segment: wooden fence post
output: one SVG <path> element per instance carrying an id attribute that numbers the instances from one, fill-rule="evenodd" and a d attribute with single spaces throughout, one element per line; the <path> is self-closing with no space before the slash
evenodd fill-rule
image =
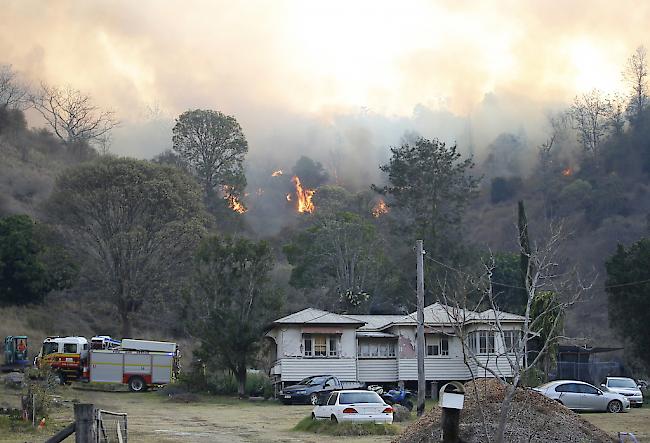
<path id="1" fill-rule="evenodd" d="M 75 426 L 75 443 L 96 443 L 97 438 L 96 435 L 96 430 L 95 409 L 93 404 L 74 404 Z"/>

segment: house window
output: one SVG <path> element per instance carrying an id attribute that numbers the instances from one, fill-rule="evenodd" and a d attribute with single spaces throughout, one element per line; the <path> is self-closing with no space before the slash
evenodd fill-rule
<path id="1" fill-rule="evenodd" d="M 426 346 L 427 356 L 449 356 L 449 345 L 447 337 L 442 337 L 440 338 L 433 338 L 427 341 L 430 343 Z"/>
<path id="2" fill-rule="evenodd" d="M 303 334 L 303 353 L 305 357 L 339 357 L 340 351 L 340 337 L 337 335 L 311 334 Z"/>
<path id="3" fill-rule="evenodd" d="M 449 354 L 449 347 L 448 338 L 444 337 L 442 339 L 441 337 L 440 347 L 441 351 L 440 351 L 442 356 L 448 356 Z"/>
<path id="4" fill-rule="evenodd" d="M 327 337 L 323 335 L 317 335 L 313 337 L 314 343 L 314 355 L 317 356 L 326 356 L 327 354 Z"/>
<path id="5" fill-rule="evenodd" d="M 313 355 L 312 346 L 312 340 L 311 335 L 305 335 L 304 338 L 304 355 L 307 356 L 311 356 Z"/>
<path id="6" fill-rule="evenodd" d="M 477 331 L 469 334 L 468 337 L 468 346 L 470 350 L 473 354 L 490 354 L 495 352 L 495 338 L 493 331 Z"/>
<path id="7" fill-rule="evenodd" d="M 516 330 L 507 330 L 503 332 L 503 337 L 505 350 L 508 352 L 513 352 L 519 345 L 519 341 L 521 336 L 520 331 Z"/>
<path id="8" fill-rule="evenodd" d="M 359 357 L 368 358 L 388 358 L 395 357 L 395 345 L 394 341 L 378 340 L 374 340 L 370 341 L 360 341 L 358 345 L 358 351 L 357 353 Z"/>
<path id="9" fill-rule="evenodd" d="M 495 347 L 494 332 L 490 331 L 479 331 L 479 354 L 489 354 L 494 353 Z"/>

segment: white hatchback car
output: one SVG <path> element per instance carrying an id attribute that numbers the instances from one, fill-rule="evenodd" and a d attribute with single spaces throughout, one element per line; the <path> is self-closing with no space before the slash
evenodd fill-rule
<path id="1" fill-rule="evenodd" d="M 383 400 L 376 392 L 364 390 L 340 390 L 332 393 L 324 404 L 318 405 L 313 409 L 312 415 L 312 419 L 321 420 L 330 420 L 334 422 L 364 422 L 380 424 L 389 424 L 393 422 L 393 408 L 385 403 Z"/>

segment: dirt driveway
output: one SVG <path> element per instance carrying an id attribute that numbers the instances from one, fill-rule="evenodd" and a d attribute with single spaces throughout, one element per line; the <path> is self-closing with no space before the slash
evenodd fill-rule
<path id="1" fill-rule="evenodd" d="M 202 397 L 199 402 L 177 403 L 157 393 L 151 392 L 139 394 L 115 392 L 103 392 L 83 391 L 65 387 L 59 392 L 64 401 L 62 406 L 54 410 L 48 426 L 51 430 L 35 435 L 0 435 L 1 443 L 16 442 L 43 441 L 45 435 L 53 434 L 57 428 L 72 421 L 72 400 L 94 404 L 99 408 L 128 413 L 129 440 L 137 443 L 206 442 L 231 443 L 254 442 L 292 442 L 331 443 L 334 437 L 294 432 L 290 429 L 311 411 L 310 406 L 286 406 L 273 402 L 261 402 L 243 401 L 222 397 Z M 389 442 L 391 437 L 367 437 L 347 438 L 337 437 L 338 440 L 352 443 Z M 15 392 L 0 389 L 0 403 L 8 403 L 17 406 L 18 399 Z"/>

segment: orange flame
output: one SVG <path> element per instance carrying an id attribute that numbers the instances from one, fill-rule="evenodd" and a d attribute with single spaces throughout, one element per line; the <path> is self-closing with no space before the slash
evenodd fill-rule
<path id="1" fill-rule="evenodd" d="M 224 198 L 228 203 L 228 207 L 234 211 L 240 214 L 247 212 L 247 208 L 240 202 L 236 196 L 232 194 L 234 187 L 227 185 L 223 185 L 222 190 L 224 194 Z"/>
<path id="2" fill-rule="evenodd" d="M 565 176 L 571 176 L 573 173 L 574 172 L 572 168 L 570 167 L 568 167 L 563 170 L 562 171 L 562 175 Z"/>
<path id="3" fill-rule="evenodd" d="M 286 194 L 286 199 L 289 203 L 292 199 L 291 196 L 291 194 Z"/>
<path id="4" fill-rule="evenodd" d="M 276 177 L 281 176 L 283 175 L 283 171 L 281 170 L 278 170 L 274 171 L 271 175 L 272 177 Z"/>
<path id="5" fill-rule="evenodd" d="M 225 198 L 227 199 L 229 208 L 236 212 L 240 214 L 247 212 L 247 208 L 235 197 L 237 196 L 229 195 Z"/>
<path id="6" fill-rule="evenodd" d="M 299 213 L 314 213 L 315 207 L 312 201 L 313 195 L 315 194 L 315 190 L 311 189 L 303 189 L 299 177 L 293 175 L 292 181 L 295 185 L 297 200 L 297 209 Z"/>
<path id="7" fill-rule="evenodd" d="M 380 199 L 375 205 L 372 209 L 372 215 L 376 218 L 378 218 L 383 215 L 388 213 L 390 209 L 383 199 Z"/>

